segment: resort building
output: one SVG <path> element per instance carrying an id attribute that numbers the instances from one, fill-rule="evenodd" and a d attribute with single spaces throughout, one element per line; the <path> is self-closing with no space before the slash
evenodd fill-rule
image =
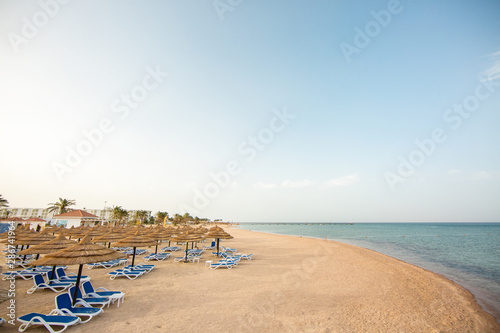
<path id="1" fill-rule="evenodd" d="M 76 227 L 83 226 L 93 226 L 101 222 L 98 216 L 94 215 L 82 210 L 74 210 L 61 214 L 55 215 L 53 218 L 56 226 L 63 226 L 66 228 Z"/>
<path id="2" fill-rule="evenodd" d="M 63 218 L 54 212 L 49 212 L 47 208 L 4 208 L 0 210 L 0 219 L 5 223 L 11 221 L 15 221 L 17 224 L 30 225 L 30 229 L 36 230 L 40 228 L 44 228 L 45 224 L 50 225 L 55 225 L 56 223 L 63 224 L 61 221 L 67 220 L 68 226 L 69 229 L 76 221 L 75 219 L 67 219 Z M 77 210 L 94 216 L 92 218 L 94 224 L 105 224 L 117 222 L 111 218 L 112 212 L 112 208 L 98 209 L 87 209 Z M 127 210 L 129 218 L 133 218 L 138 210 Z M 90 222 L 90 219 L 84 218 L 86 219 L 80 219 L 80 224 L 84 220 L 87 226 Z M 151 215 L 153 211 L 146 211 L 148 219 Z"/>

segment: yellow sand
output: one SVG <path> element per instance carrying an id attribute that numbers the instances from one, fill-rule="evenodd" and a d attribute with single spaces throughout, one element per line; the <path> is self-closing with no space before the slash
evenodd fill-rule
<path id="1" fill-rule="evenodd" d="M 255 253 L 252 261 L 243 260 L 236 268 L 211 270 L 204 266 L 205 260 L 215 260 L 210 253 L 205 253 L 199 263 L 176 263 L 171 259 L 156 263 L 156 270 L 133 281 L 123 278 L 110 281 L 106 274 L 109 270 L 84 268 L 84 274 L 91 276 L 94 287 L 102 286 L 112 290 L 120 290 L 126 293 L 125 302 L 118 308 L 114 305 L 88 323 L 70 328 L 70 332 L 311 332 L 500 332 L 500 327 L 493 318 L 478 306 L 469 292 L 441 276 L 372 251 L 331 241 L 288 236 L 273 235 L 234 229 L 225 229 L 236 238 L 221 241 L 221 245 L 237 248 L 241 253 Z M 54 308 L 54 291 L 40 291 L 28 296 L 25 291 L 32 286 L 32 281 L 16 280 L 16 310 L 18 315 L 36 311 L 47 314 Z M 5 302 L 0 304 L 0 316 L 5 317 L 7 311 Z M 13 327 L 7 323 L 0 330 L 14 331 Z M 34 328 L 27 332 L 47 332 L 44 328 Z M 76 266 L 71 266 L 67 272 L 76 272 Z M 6 288 L 6 281 L 2 281 L 0 288 Z"/>

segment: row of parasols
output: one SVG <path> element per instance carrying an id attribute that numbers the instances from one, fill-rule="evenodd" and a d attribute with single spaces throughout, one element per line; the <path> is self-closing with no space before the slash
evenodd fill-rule
<path id="1" fill-rule="evenodd" d="M 30 262 L 30 266 L 37 266 L 48 265 L 56 267 L 58 265 L 79 265 L 74 298 L 76 301 L 76 294 L 79 287 L 83 265 L 87 264 L 107 261 L 127 257 L 124 253 L 115 250 L 110 247 L 133 247 L 132 268 L 134 264 L 136 248 L 156 246 L 156 254 L 159 242 L 166 240 L 170 242 L 186 243 L 186 259 L 190 242 L 194 248 L 194 243 L 199 242 L 207 238 L 214 238 L 217 243 L 217 255 L 219 251 L 219 240 L 234 238 L 218 226 L 208 229 L 203 227 L 195 228 L 186 227 L 182 228 L 165 227 L 157 227 L 147 228 L 138 226 L 133 228 L 121 227 L 82 227 L 67 229 L 63 227 L 48 227 L 40 233 L 20 228 L 15 230 L 15 239 L 11 245 L 21 246 L 21 250 L 17 254 L 23 256 L 37 254 L 37 260 Z M 10 242 L 7 232 L 0 235 L 0 242 Z M 44 258 L 39 258 L 39 254 L 45 254 Z M 70 240 L 77 237 L 80 241 Z M 24 245 L 27 249 L 22 249 Z"/>

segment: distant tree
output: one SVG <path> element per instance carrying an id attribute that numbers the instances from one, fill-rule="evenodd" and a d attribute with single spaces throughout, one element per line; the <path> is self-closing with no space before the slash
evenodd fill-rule
<path id="1" fill-rule="evenodd" d="M 69 206 L 73 206 L 76 204 L 75 200 L 71 200 L 59 198 L 59 201 L 54 203 L 49 203 L 48 212 L 53 212 L 57 214 L 62 214 L 72 210 Z"/>
<path id="2" fill-rule="evenodd" d="M 183 221 L 183 217 L 179 214 L 175 214 L 172 221 L 173 225 L 177 225 L 182 223 Z"/>
<path id="3" fill-rule="evenodd" d="M 128 211 L 127 211 L 120 206 L 115 206 L 117 207 L 113 207 L 113 209 L 111 213 L 111 218 L 115 220 L 118 220 L 118 225 L 120 225 L 126 221 L 129 214 Z"/>
<path id="4" fill-rule="evenodd" d="M 9 203 L 8 200 L 6 200 L 0 193 L 0 208 L 7 207 L 9 207 Z"/>
<path id="5" fill-rule="evenodd" d="M 169 217 L 167 212 L 163 212 L 159 211 L 156 214 L 156 223 L 158 224 L 162 224 L 166 217 L 168 220 L 168 216 Z"/>
<path id="6" fill-rule="evenodd" d="M 144 210 L 137 210 L 134 214 L 134 219 L 139 220 L 140 224 L 144 223 L 148 218 L 148 212 Z"/>
<path id="7" fill-rule="evenodd" d="M 186 212 L 182 217 L 182 222 L 186 224 L 192 221 L 193 221 L 193 217 L 188 213 Z"/>

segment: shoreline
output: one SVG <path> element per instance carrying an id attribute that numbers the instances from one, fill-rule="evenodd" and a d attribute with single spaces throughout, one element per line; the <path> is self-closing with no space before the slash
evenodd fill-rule
<path id="1" fill-rule="evenodd" d="M 446 279 L 462 288 L 471 294 L 475 301 L 484 311 L 493 316 L 498 324 L 500 324 L 500 313 L 494 307 L 489 305 L 488 301 L 484 301 L 481 297 L 477 296 L 476 293 L 480 294 L 483 290 L 481 288 L 472 286 L 469 287 L 462 285 L 462 281 L 457 277 L 449 277 L 444 274 L 436 272 L 428 268 L 422 267 L 417 263 L 409 262 L 378 251 L 379 250 L 372 249 L 362 246 L 342 241 L 342 239 L 337 239 L 325 238 L 314 236 L 293 235 L 289 234 L 283 234 L 266 231 L 242 229 L 258 233 L 304 238 L 324 240 L 341 243 L 347 245 L 357 247 L 365 250 L 372 251 L 381 255 L 384 255 L 390 258 L 425 270 L 438 275 L 439 276 Z M 239 228 L 241 225 L 235 225 L 231 228 Z M 500 222 L 490 222 L 493 224 L 497 224 Z M 316 223 L 319 224 L 326 224 L 324 223 Z M 486 300 L 488 295 L 487 294 L 485 298 Z M 454 223 L 453 221 L 448 223 Z M 330 224 L 336 224 L 335 222 Z"/>
<path id="2" fill-rule="evenodd" d="M 68 332 L 92 332 L 99 330 L 114 332 L 162 332 L 166 330 L 177 332 L 188 330 L 192 332 L 307 332 L 436 332 L 500 332 L 499 324 L 475 302 L 471 293 L 456 283 L 438 274 L 374 251 L 330 240 L 264 233 L 235 228 L 226 228 L 235 239 L 221 241 L 221 245 L 236 248 L 243 253 L 254 253 L 254 261 L 243 260 L 236 268 L 211 270 L 204 266 L 204 261 L 215 259 L 209 253 L 204 254 L 200 263 L 176 263 L 171 259 L 153 263 L 157 266 L 151 273 L 132 281 L 125 279 L 108 280 L 106 269 L 84 269 L 84 275 L 90 275 L 93 286 L 126 292 L 125 301 L 118 309 L 114 304 L 88 323 L 69 328 Z M 26 290 L 33 285 L 32 281 L 16 280 L 17 316 L 32 312 L 48 313 L 53 309 L 55 293 L 48 291 L 38 291 L 31 295 L 26 295 Z M 0 303 L 0 316 L 6 316 L 5 303 Z M 3 325 L 2 331 L 15 332 L 11 326 Z M 32 328 L 30 332 L 46 332 L 45 328 Z M 70 266 L 67 272 L 76 272 L 76 266 Z M 0 288 L 5 288 L 5 281 L 1 281 Z M 144 262 L 141 256 L 136 262 Z"/>

